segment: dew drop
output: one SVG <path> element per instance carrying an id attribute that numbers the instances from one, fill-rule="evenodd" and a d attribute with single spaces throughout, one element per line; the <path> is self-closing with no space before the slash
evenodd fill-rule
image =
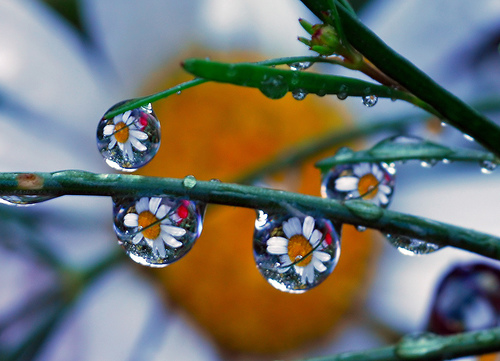
<path id="1" fill-rule="evenodd" d="M 362 232 L 366 231 L 367 228 L 365 226 L 357 225 L 355 227 L 358 232 Z"/>
<path id="2" fill-rule="evenodd" d="M 348 96 L 348 87 L 345 85 L 341 85 L 337 94 L 337 98 L 340 100 L 345 100 Z"/>
<path id="3" fill-rule="evenodd" d="M 169 196 L 159 196 L 161 197 L 123 198 L 113 198 L 114 227 L 119 243 L 131 259 L 139 264 L 151 267 L 164 267 L 176 261 L 185 255 L 191 249 L 202 230 L 205 204 Z"/>
<path id="4" fill-rule="evenodd" d="M 296 71 L 297 71 L 305 70 L 309 68 L 314 64 L 311 62 L 293 62 L 295 63 L 288 64 L 291 70 Z"/>
<path id="5" fill-rule="evenodd" d="M 463 134 L 463 136 L 466 140 L 470 141 L 474 141 L 475 139 L 471 136 L 467 134 Z"/>
<path id="6" fill-rule="evenodd" d="M 181 90 L 180 90 L 176 92 L 177 95 L 181 95 L 182 91 L 181 93 Z"/>
<path id="7" fill-rule="evenodd" d="M 356 164 L 344 164 L 335 166 L 322 175 L 321 194 L 323 198 L 329 198 L 344 201 L 359 199 L 371 202 L 380 207 L 386 208 L 389 204 L 393 194 L 395 183 L 395 169 L 384 163 L 360 163 Z M 344 154 L 340 152 L 336 154 Z"/>
<path id="8" fill-rule="evenodd" d="M 307 94 L 304 90 L 300 89 L 299 89 L 292 91 L 292 95 L 294 99 L 299 100 L 304 100 L 307 95 Z"/>
<path id="9" fill-rule="evenodd" d="M 432 253 L 442 248 L 442 246 L 432 243 L 426 242 L 413 238 L 401 235 L 389 234 L 385 234 L 386 239 L 388 240 L 390 244 L 396 248 L 401 253 L 405 255 L 413 256 L 418 255 L 422 255 Z"/>
<path id="10" fill-rule="evenodd" d="M 498 164 L 490 160 L 484 160 L 480 162 L 481 170 L 482 173 L 485 174 L 490 174 L 497 168 Z"/>
<path id="11" fill-rule="evenodd" d="M 183 180 L 183 186 L 188 189 L 191 189 L 195 187 L 197 183 L 197 182 L 196 178 L 192 175 L 187 175 Z"/>
<path id="12" fill-rule="evenodd" d="M 279 290 L 290 293 L 302 293 L 316 286 L 325 280 L 337 264 L 340 253 L 340 231 L 329 220 L 302 215 L 275 214 L 262 211 L 258 211 L 254 234 L 253 248 L 255 261 L 260 272 L 271 285 Z"/>
<path id="13" fill-rule="evenodd" d="M 432 159 L 428 160 L 422 160 L 420 164 L 422 167 L 427 168 L 431 168 L 435 166 L 438 162 L 439 161 L 435 159 Z"/>
<path id="14" fill-rule="evenodd" d="M 442 128 L 444 128 L 448 126 L 449 125 L 445 122 L 441 122 L 440 124 Z"/>
<path id="15" fill-rule="evenodd" d="M 259 89 L 264 95 L 271 99 L 279 99 L 285 96 L 288 91 L 288 85 L 284 77 L 278 75 L 276 76 L 266 77 L 261 83 Z"/>
<path id="16" fill-rule="evenodd" d="M 44 195 L 2 195 L 0 198 L 0 203 L 12 206 L 29 206 L 49 200 L 59 197 L 58 196 Z"/>
<path id="17" fill-rule="evenodd" d="M 442 337 L 432 333 L 426 332 L 423 333 L 415 333 L 404 336 L 397 345 L 395 351 L 397 356 L 403 359 L 411 359 L 427 357 L 431 358 L 433 352 L 437 352 L 448 345 L 442 341 Z"/>
<path id="18" fill-rule="evenodd" d="M 111 168 L 126 172 L 132 172 L 148 163 L 156 154 L 160 145 L 160 123 L 149 104 L 120 114 L 110 119 L 101 118 L 97 128 L 97 145 L 99 150 L 105 161 Z M 127 102 L 120 102 L 108 110 L 108 112 L 122 105 Z"/>
<path id="19" fill-rule="evenodd" d="M 378 101 L 378 97 L 374 95 L 367 95 L 362 97 L 362 103 L 367 107 L 373 107 Z"/>

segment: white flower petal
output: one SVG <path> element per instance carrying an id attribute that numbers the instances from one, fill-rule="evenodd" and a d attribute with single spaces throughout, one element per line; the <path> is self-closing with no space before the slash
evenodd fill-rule
<path id="1" fill-rule="evenodd" d="M 169 234 L 164 232 L 162 232 L 160 236 L 166 244 L 173 248 L 177 248 L 183 245 L 182 244 L 182 243 L 173 237 Z"/>
<path id="2" fill-rule="evenodd" d="M 126 158 L 132 162 L 133 160 L 134 162 L 134 155 L 131 144 L 128 140 L 127 142 L 123 143 L 123 148 L 123 152 Z M 122 143 L 119 143 L 119 145 L 122 144 Z"/>
<path id="3" fill-rule="evenodd" d="M 355 190 L 357 188 L 359 180 L 357 177 L 351 176 L 345 176 L 338 178 L 335 182 L 335 189 L 343 192 Z"/>
<path id="4" fill-rule="evenodd" d="M 379 187 L 379 190 L 385 194 L 389 195 L 392 191 L 392 189 L 387 185 L 383 184 L 379 184 L 378 189 Z"/>
<path id="5" fill-rule="evenodd" d="M 145 211 L 149 209 L 149 198 L 147 197 L 143 197 L 137 202 L 135 207 L 138 215 Z"/>
<path id="6" fill-rule="evenodd" d="M 286 246 L 278 245 L 269 245 L 267 248 L 267 252 L 271 254 L 279 255 L 286 254 L 288 251 Z"/>
<path id="7" fill-rule="evenodd" d="M 149 210 L 152 214 L 156 215 L 157 212 L 160 204 L 162 200 L 160 197 L 152 197 L 149 202 Z"/>
<path id="8" fill-rule="evenodd" d="M 130 136 L 135 138 L 139 140 L 144 140 L 148 139 L 148 135 L 144 132 L 137 130 L 129 130 L 129 134 Z"/>
<path id="9" fill-rule="evenodd" d="M 156 212 L 156 217 L 159 219 L 163 219 L 167 214 L 169 209 L 170 208 L 163 204 L 158 208 L 157 214 Z M 165 221 L 169 221 L 166 219 L 162 220 Z"/>
<path id="10" fill-rule="evenodd" d="M 371 168 L 369 163 L 361 163 L 359 165 L 355 166 L 354 165 L 353 172 L 354 174 L 360 178 L 365 175 L 369 173 L 371 173 Z"/>
<path id="11" fill-rule="evenodd" d="M 314 218 L 310 216 L 307 216 L 304 220 L 302 230 L 304 237 L 309 240 L 311 237 L 313 230 L 314 230 L 315 222 Z"/>
<path id="12" fill-rule="evenodd" d="M 162 231 L 166 232 L 172 236 L 177 237 L 178 237 L 182 236 L 186 234 L 186 230 L 183 228 L 174 226 L 166 225 L 160 225 Z"/>
<path id="13" fill-rule="evenodd" d="M 157 238 L 153 243 L 153 252 L 157 254 L 161 257 L 163 258 L 166 256 L 166 252 L 165 247 L 163 241 L 159 238 Z"/>
<path id="14" fill-rule="evenodd" d="M 138 214 L 134 213 L 127 213 L 124 218 L 124 222 L 125 226 L 130 227 L 137 227 L 138 225 Z"/>
<path id="15" fill-rule="evenodd" d="M 117 143 L 116 139 L 113 135 L 111 139 L 111 140 L 108 146 L 108 149 L 110 149 L 114 148 Z"/>
<path id="16" fill-rule="evenodd" d="M 268 239 L 267 244 L 269 246 L 287 246 L 289 240 L 283 237 L 275 236 L 277 237 L 272 237 Z"/>
<path id="17" fill-rule="evenodd" d="M 130 123 L 135 119 L 130 117 L 132 111 L 130 110 L 129 110 L 125 112 L 121 115 L 121 121 L 123 121 L 126 125 L 130 125 Z M 116 116 L 119 118 L 120 118 L 120 116 Z"/>
<path id="18" fill-rule="evenodd" d="M 116 126 L 109 124 L 111 125 L 106 125 L 103 129 L 103 135 L 108 136 L 112 135 L 114 133 L 115 127 Z"/>
<path id="19" fill-rule="evenodd" d="M 308 284 L 309 283 L 313 283 L 314 281 L 314 266 L 311 264 L 309 264 L 309 265 L 305 267 L 303 276 Z"/>
<path id="20" fill-rule="evenodd" d="M 138 233 L 133 237 L 132 242 L 134 244 L 138 244 L 143 238 L 143 237 L 142 233 Z"/>
<path id="21" fill-rule="evenodd" d="M 322 237 L 322 233 L 318 230 L 316 228 L 312 234 L 310 239 L 309 241 L 313 248 L 317 246 L 320 241 Z"/>
<path id="22" fill-rule="evenodd" d="M 378 194 L 377 195 L 379 200 L 382 205 L 384 205 L 388 204 L 389 201 L 387 195 L 382 192 L 378 192 Z"/>
<path id="23" fill-rule="evenodd" d="M 147 147 L 134 137 L 130 137 L 129 140 L 130 144 L 136 149 L 139 151 L 143 151 L 147 150 Z"/>
<path id="24" fill-rule="evenodd" d="M 314 251 L 313 254 L 313 258 L 315 258 L 322 262 L 325 262 L 330 261 L 331 257 L 328 253 L 320 251 Z"/>
<path id="25" fill-rule="evenodd" d="M 292 217 L 287 221 L 283 223 L 283 230 L 288 239 L 295 235 L 300 234 L 302 233 L 302 229 L 300 220 L 296 217 Z"/>
<path id="26" fill-rule="evenodd" d="M 319 272 L 324 272 L 327 268 L 321 261 L 316 258 L 313 258 L 312 263 L 313 261 L 314 268 Z"/>

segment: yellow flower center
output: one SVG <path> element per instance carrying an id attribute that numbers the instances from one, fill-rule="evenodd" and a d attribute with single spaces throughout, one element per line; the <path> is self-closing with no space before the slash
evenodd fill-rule
<path id="1" fill-rule="evenodd" d="M 373 174 L 369 173 L 360 178 L 358 184 L 358 191 L 361 197 L 365 199 L 372 199 L 376 196 L 377 192 L 378 185 L 379 183 L 377 179 Z"/>
<path id="2" fill-rule="evenodd" d="M 295 235 L 290 238 L 288 245 L 288 255 L 291 261 L 294 262 L 300 261 L 296 265 L 301 267 L 305 267 L 311 262 L 312 258 L 312 247 L 309 241 L 302 235 Z"/>
<path id="3" fill-rule="evenodd" d="M 159 235 L 161 230 L 157 217 L 149 211 L 144 211 L 139 214 L 138 221 L 139 228 L 142 229 L 142 233 L 145 238 L 150 239 L 156 239 Z M 158 223 L 154 224 L 156 221 Z"/>
<path id="4" fill-rule="evenodd" d="M 124 122 L 120 122 L 115 125 L 115 133 L 114 135 L 118 143 L 124 143 L 128 140 L 129 136 L 129 129 L 125 123 Z"/>

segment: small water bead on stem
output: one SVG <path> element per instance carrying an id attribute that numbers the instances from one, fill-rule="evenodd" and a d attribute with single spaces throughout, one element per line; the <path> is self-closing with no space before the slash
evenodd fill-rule
<path id="1" fill-rule="evenodd" d="M 499 164 L 489 160 L 485 160 L 480 163 L 481 168 L 481 172 L 484 174 L 491 174 L 497 167 L 498 165 Z"/>
<path id="2" fill-rule="evenodd" d="M 159 197 L 125 198 L 113 198 L 114 227 L 119 242 L 131 259 L 140 264 L 151 267 L 164 267 L 176 261 L 185 255 L 190 250 L 201 233 L 205 208 L 206 204 L 169 196 Z"/>
<path id="3" fill-rule="evenodd" d="M 394 190 L 395 180 L 395 168 L 383 163 L 361 163 L 357 164 L 352 164 L 338 165 L 332 168 L 327 173 L 323 174 L 321 186 L 321 197 L 335 199 L 341 201 L 347 201 L 351 199 L 362 199 L 374 203 L 378 206 L 385 208 L 389 205 Z"/>
<path id="4" fill-rule="evenodd" d="M 292 293 L 302 293 L 316 286 L 325 280 L 337 264 L 340 253 L 340 231 L 329 220 L 302 215 L 274 214 L 259 210 L 255 224 L 254 239 L 253 244 L 255 261 L 260 272 L 271 285 L 281 291 Z"/>
<path id="5" fill-rule="evenodd" d="M 291 70 L 296 71 L 300 71 L 305 70 L 309 68 L 313 65 L 313 62 L 309 62 L 305 61 L 307 62 L 296 62 L 288 64 Z"/>
<path id="6" fill-rule="evenodd" d="M 149 103 L 149 105 L 130 110 L 116 116 L 111 119 L 102 118 L 99 123 L 97 129 L 97 144 L 99 151 L 108 165 L 113 168 L 121 171 L 130 172 L 134 171 L 148 163 L 156 154 L 160 145 L 160 124 Z M 126 102 L 120 102 L 108 110 L 107 113 L 124 104 Z"/>
<path id="7" fill-rule="evenodd" d="M 279 99 L 284 97 L 289 90 L 288 85 L 285 79 L 280 75 L 272 76 L 264 78 L 260 85 L 259 90 L 267 97 L 271 99 Z"/>
<path id="8" fill-rule="evenodd" d="M 373 107 L 378 101 L 378 97 L 375 95 L 366 95 L 362 97 L 362 103 L 367 107 Z"/>
<path id="9" fill-rule="evenodd" d="M 304 100 L 308 93 L 301 89 L 297 89 L 293 91 L 292 90 L 292 95 L 294 99 L 299 100 Z"/>
<path id="10" fill-rule="evenodd" d="M 391 234 L 385 234 L 385 238 L 389 241 L 389 243 L 397 249 L 401 253 L 405 255 L 413 256 L 418 255 L 422 255 L 432 253 L 442 248 L 442 246 L 432 243 L 423 241 L 413 238 L 407 236 Z"/>
<path id="11" fill-rule="evenodd" d="M 59 197 L 56 194 L 55 196 L 47 195 L 48 196 L 42 195 L 2 195 L 0 198 L 0 203 L 13 206 L 29 206 L 49 200 Z"/>

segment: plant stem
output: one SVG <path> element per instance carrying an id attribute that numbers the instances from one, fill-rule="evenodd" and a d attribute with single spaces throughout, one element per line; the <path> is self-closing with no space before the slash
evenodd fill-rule
<path id="1" fill-rule="evenodd" d="M 500 136 L 500 127 L 433 81 L 432 79 L 406 59 L 394 51 L 339 3 L 335 0 L 344 31 L 349 42 L 362 54 L 380 70 L 396 81 L 413 94 L 424 102 L 428 104 L 444 117 L 452 125 L 472 137 L 490 151 L 500 157 L 500 146 L 498 140 Z M 327 23 L 333 26 L 334 22 L 333 18 L 327 15 L 331 11 L 328 0 L 301 0 L 314 14 Z"/>
<path id="2" fill-rule="evenodd" d="M 343 203 L 334 200 L 270 189 L 234 184 L 203 181 L 188 182 L 184 179 L 163 178 L 118 174 L 99 174 L 75 170 L 68 170 L 51 173 L 40 173 L 28 174 L 29 177 L 37 177 L 40 181 L 33 190 L 18 186 L 18 178 L 27 176 L 23 173 L 0 173 L 0 194 L 24 196 L 28 195 L 47 196 L 75 195 L 118 196 L 134 197 L 170 195 L 202 202 L 267 210 L 273 212 L 289 212 L 294 209 L 318 217 L 328 218 L 336 222 L 363 226 L 380 230 L 383 233 L 403 235 L 444 246 L 448 245 L 480 254 L 500 261 L 500 238 L 456 226 L 380 208 L 371 203 L 359 200 L 351 200 Z"/>
<path id="3" fill-rule="evenodd" d="M 419 336 L 405 336 L 399 342 L 394 345 L 380 348 L 357 352 L 350 352 L 330 356 L 308 359 L 307 361 L 396 361 L 413 360 L 432 361 L 436 360 L 453 359 L 466 356 L 485 354 L 500 351 L 500 328 L 493 328 L 488 330 L 469 332 L 448 336 L 440 336 L 432 334 L 423 334 Z"/>

